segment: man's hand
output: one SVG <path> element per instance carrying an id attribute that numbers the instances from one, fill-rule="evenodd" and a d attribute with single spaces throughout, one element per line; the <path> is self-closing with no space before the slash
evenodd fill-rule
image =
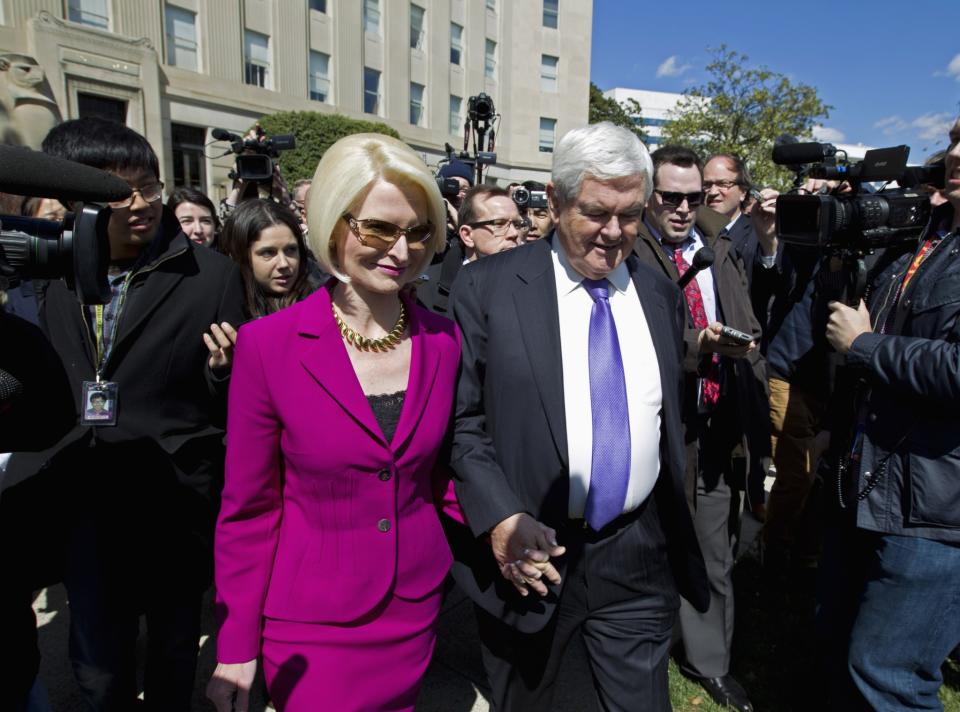
<path id="1" fill-rule="evenodd" d="M 216 668 L 206 688 L 206 696 L 212 702 L 218 712 L 249 712 L 249 702 L 250 690 L 257 671 L 257 659 L 242 663 L 232 664 L 219 663 Z"/>
<path id="2" fill-rule="evenodd" d="M 500 522 L 490 532 L 491 547 L 501 573 L 524 596 L 529 595 L 528 587 L 541 596 L 547 596 L 548 590 L 542 579 L 546 578 L 550 583 L 559 584 L 562 580 L 549 558 L 564 555 L 566 548 L 557 544 L 555 531 L 525 513 L 517 513 Z"/>
<path id="3" fill-rule="evenodd" d="M 237 337 L 237 331 L 228 323 L 224 321 L 221 325 L 211 324 L 210 333 L 203 334 L 203 340 L 210 352 L 209 365 L 212 370 L 228 370 L 232 364 L 233 353 Z"/>
<path id="4" fill-rule="evenodd" d="M 721 334 L 723 326 L 720 322 L 714 322 L 700 332 L 698 339 L 698 346 L 699 354 L 715 353 L 732 358 L 742 358 L 757 348 L 753 340 L 748 344 L 740 344 L 727 341 Z"/>
<path id="5" fill-rule="evenodd" d="M 855 310 L 843 303 L 834 301 L 829 304 L 830 313 L 827 325 L 826 337 L 830 344 L 838 353 L 845 354 L 849 351 L 855 339 L 862 334 L 872 332 L 871 319 L 865 303 L 861 300 L 858 309 Z"/>
<path id="6" fill-rule="evenodd" d="M 773 256 L 777 254 L 778 242 L 776 232 L 776 202 L 779 192 L 769 188 L 760 191 L 760 199 L 756 201 L 751 211 L 752 222 L 763 256 Z"/>

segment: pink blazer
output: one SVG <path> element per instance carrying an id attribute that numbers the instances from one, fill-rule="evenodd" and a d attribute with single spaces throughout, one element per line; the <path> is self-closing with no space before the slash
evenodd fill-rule
<path id="1" fill-rule="evenodd" d="M 405 401 L 393 442 L 386 442 L 354 372 L 332 314 L 330 292 L 322 288 L 306 300 L 270 316 L 244 325 L 239 334 L 230 384 L 225 481 L 215 540 L 215 576 L 221 625 L 217 643 L 219 662 L 242 662 L 259 656 L 262 616 L 310 623 L 353 622 L 373 610 L 388 594 L 416 600 L 440 585 L 452 561 L 434 503 L 448 484 L 432 481 L 436 459 L 449 426 L 460 354 L 459 336 L 453 323 L 407 301 L 412 341 L 412 361 Z"/>

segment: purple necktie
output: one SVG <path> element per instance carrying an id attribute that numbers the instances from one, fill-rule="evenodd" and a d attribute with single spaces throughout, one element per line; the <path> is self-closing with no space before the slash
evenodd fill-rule
<path id="1" fill-rule="evenodd" d="M 630 472 L 631 439 L 623 363 L 616 328 L 609 301 L 607 280 L 594 280 L 584 279 L 582 284 L 594 301 L 590 321 L 588 354 L 593 436 L 590 484 L 584 514 L 585 521 L 597 532 L 621 514 L 626 497 Z"/>

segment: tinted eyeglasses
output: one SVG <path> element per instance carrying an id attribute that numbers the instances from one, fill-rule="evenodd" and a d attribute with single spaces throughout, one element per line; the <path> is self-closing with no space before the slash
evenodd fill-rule
<path id="1" fill-rule="evenodd" d="M 153 203 L 161 198 L 164 184 L 158 181 L 139 188 L 132 187 L 132 193 L 127 199 L 120 201 L 108 202 L 108 206 L 113 209 L 119 209 L 131 207 L 135 199 L 135 194 L 139 194 L 144 201 L 148 203 Z"/>
<path id="2" fill-rule="evenodd" d="M 509 219 L 505 218 L 497 218 L 467 223 L 471 228 L 486 227 L 497 236 L 502 236 L 507 233 L 511 224 L 518 232 L 525 232 L 529 230 L 529 224 L 522 218 Z"/>
<path id="3" fill-rule="evenodd" d="M 699 206 L 703 203 L 704 197 L 703 191 L 691 193 L 687 193 L 668 191 L 662 191 L 655 188 L 653 192 L 659 195 L 663 204 L 674 208 L 679 207 L 685 200 L 690 208 L 695 208 Z"/>
<path id="4" fill-rule="evenodd" d="M 407 228 L 401 228 L 392 223 L 377 219 L 357 219 L 348 213 L 341 217 L 348 225 L 361 244 L 380 250 L 388 250 L 399 240 L 401 236 L 406 238 L 408 249 L 412 251 L 417 251 L 425 249 L 433 234 L 433 225 L 428 223 Z"/>

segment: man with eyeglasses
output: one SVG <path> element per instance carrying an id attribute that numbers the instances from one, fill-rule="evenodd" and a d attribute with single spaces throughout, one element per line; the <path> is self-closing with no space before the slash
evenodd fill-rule
<path id="1" fill-rule="evenodd" d="M 705 205 L 701 161 L 694 151 L 680 146 L 664 146 L 653 153 L 654 189 L 646 205 L 635 249 L 641 260 L 676 281 L 692 267 L 695 253 L 707 246 L 715 252 L 714 264 L 697 272 L 684 289 L 688 311 L 685 338 L 687 349 L 684 367 L 687 375 L 686 394 L 687 491 L 694 509 L 694 523 L 703 553 L 711 586 L 710 608 L 703 614 L 684 600 L 679 617 L 685 652 L 683 673 L 699 682 L 717 703 L 746 711 L 753 708 L 743 687 L 729 674 L 734 612 L 732 571 L 739 532 L 740 493 L 746 476 L 763 476 L 770 449 L 765 361 L 756 347 L 761 332 L 751 305 L 742 264 L 725 229 L 728 219 Z M 724 323 L 754 338 L 748 344 L 738 344 L 721 334 Z"/>
<path id="2" fill-rule="evenodd" d="M 15 512 L 13 503 L 23 501 L 16 486 L 3 493 L 4 518 L 12 513 L 24 519 L 25 531 L 43 530 L 50 547 L 37 557 L 64 556 L 63 578 L 70 602 L 70 651 L 75 675 L 87 708 L 98 711 L 129 710 L 136 700 L 136 647 L 140 615 L 146 615 L 148 633 L 145 699 L 147 710 L 190 709 L 200 629 L 200 600 L 212 577 L 212 534 L 222 477 L 225 399 L 235 331 L 242 320 L 243 282 L 238 268 L 222 254 L 196 247 L 184 235 L 171 211 L 163 210 L 158 158 L 145 138 L 123 125 L 89 117 L 63 123 L 52 130 L 42 144 L 44 152 L 105 170 L 125 180 L 133 191 L 128 199 L 112 203 L 108 227 L 110 301 L 104 305 L 83 305 L 63 281 L 51 281 L 40 287 L 40 315 L 44 330 L 62 360 L 80 421 L 52 450 L 33 456 L 15 454 L 9 467 L 27 478 L 21 484 L 43 491 L 42 500 Z M 97 392 L 110 393 L 110 420 L 85 418 L 86 402 Z"/>
<path id="3" fill-rule="evenodd" d="M 459 233 L 459 249 L 451 247 L 441 262 L 430 266 L 425 273 L 425 283 L 417 289 L 417 297 L 424 306 L 439 314 L 446 314 L 449 296 L 458 273 L 463 265 L 481 258 L 517 247 L 528 226 L 519 213 L 516 205 L 507 190 L 490 185 L 481 185 L 470 189 L 466 192 L 458 214 Z"/>

